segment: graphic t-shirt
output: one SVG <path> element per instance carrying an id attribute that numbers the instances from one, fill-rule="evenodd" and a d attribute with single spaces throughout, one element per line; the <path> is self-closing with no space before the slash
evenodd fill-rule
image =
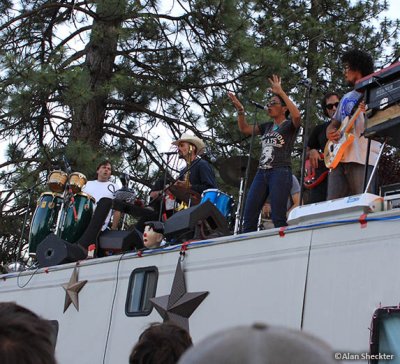
<path id="1" fill-rule="evenodd" d="M 258 168 L 263 169 L 269 169 L 277 167 L 291 166 L 291 155 L 298 130 L 290 120 L 286 119 L 278 126 L 272 122 L 268 122 L 260 125 L 259 127 L 261 135 L 262 150 Z"/>

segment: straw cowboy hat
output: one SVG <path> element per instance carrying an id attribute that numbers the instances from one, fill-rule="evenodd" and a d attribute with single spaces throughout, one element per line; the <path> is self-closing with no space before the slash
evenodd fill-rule
<path id="1" fill-rule="evenodd" d="M 174 145 L 178 146 L 180 142 L 187 142 L 194 145 L 196 147 L 197 151 L 197 155 L 201 155 L 204 151 L 205 147 L 203 140 L 202 140 L 196 136 L 183 133 L 179 139 L 171 143 Z"/>

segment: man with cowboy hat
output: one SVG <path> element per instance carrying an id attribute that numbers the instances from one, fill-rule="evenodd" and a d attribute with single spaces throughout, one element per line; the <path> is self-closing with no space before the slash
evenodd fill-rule
<path id="1" fill-rule="evenodd" d="M 170 188 L 171 193 L 175 195 L 179 200 L 179 192 L 182 191 L 189 190 L 195 192 L 199 197 L 204 190 L 217 187 L 215 176 L 212 168 L 208 162 L 198 157 L 204 153 L 205 147 L 204 141 L 196 136 L 184 133 L 181 138 L 171 143 L 178 147 L 179 158 L 186 160 L 186 166 L 180 173 L 179 179 Z M 198 203 L 199 201 L 192 200 L 192 204 Z"/>

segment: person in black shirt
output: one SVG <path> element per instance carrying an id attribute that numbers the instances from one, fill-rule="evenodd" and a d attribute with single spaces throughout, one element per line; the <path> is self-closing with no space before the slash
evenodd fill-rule
<path id="1" fill-rule="evenodd" d="M 312 182 L 310 179 L 308 186 L 315 185 L 313 188 L 310 188 L 310 195 L 308 203 L 313 203 L 325 201 L 327 196 L 327 185 L 328 181 L 327 174 L 328 170 L 324 163 L 323 154 L 325 146 L 327 142 L 326 133 L 327 126 L 335 113 L 339 104 L 340 98 L 339 94 L 335 92 L 330 92 L 324 95 L 321 101 L 321 105 L 324 115 L 329 118 L 325 123 L 315 126 L 310 135 L 307 147 L 308 151 L 308 157 L 311 168 L 314 168 L 315 172 L 315 176 Z M 307 176 L 305 180 L 307 184 Z"/>
<path id="2" fill-rule="evenodd" d="M 198 137 L 187 134 L 183 134 L 180 139 L 176 140 L 172 144 L 178 146 L 178 153 L 180 158 L 185 160 L 187 164 L 185 168 L 181 170 L 179 178 L 171 187 L 169 191 L 179 199 L 178 192 L 187 190 L 190 191 L 192 197 L 191 201 L 191 205 L 198 204 L 200 195 L 206 190 L 212 188 L 217 188 L 215 176 L 212 168 L 208 162 L 198 157 L 204 153 L 205 145 L 203 141 Z"/>
<path id="3" fill-rule="evenodd" d="M 284 91 L 281 85 L 281 78 L 275 74 L 269 80 L 271 86 L 270 91 L 274 94 L 266 106 L 267 114 L 273 120 L 254 127 L 254 132 L 261 136 L 262 150 L 258 170 L 254 178 L 247 196 L 244 211 L 242 232 L 249 232 L 257 230 L 257 222 L 264 203 L 269 194 L 271 198 L 271 217 L 275 227 L 287 226 L 286 216 L 288 199 L 292 185 L 291 155 L 296 137 L 301 123 L 300 111 Z M 253 135 L 253 126 L 249 125 L 246 120 L 243 105 L 233 93 L 227 93 L 238 113 L 238 128 L 244 135 Z"/>

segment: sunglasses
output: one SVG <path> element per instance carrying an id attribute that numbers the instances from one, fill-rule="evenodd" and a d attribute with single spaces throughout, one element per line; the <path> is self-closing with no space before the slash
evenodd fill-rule
<path id="1" fill-rule="evenodd" d="M 326 104 L 326 109 L 331 110 L 333 109 L 333 107 L 337 108 L 339 104 L 339 102 L 335 102 L 337 103 L 330 104 Z"/>
<path id="2" fill-rule="evenodd" d="M 265 105 L 268 107 L 276 105 L 283 105 L 279 102 L 273 101 L 269 102 Z"/>

